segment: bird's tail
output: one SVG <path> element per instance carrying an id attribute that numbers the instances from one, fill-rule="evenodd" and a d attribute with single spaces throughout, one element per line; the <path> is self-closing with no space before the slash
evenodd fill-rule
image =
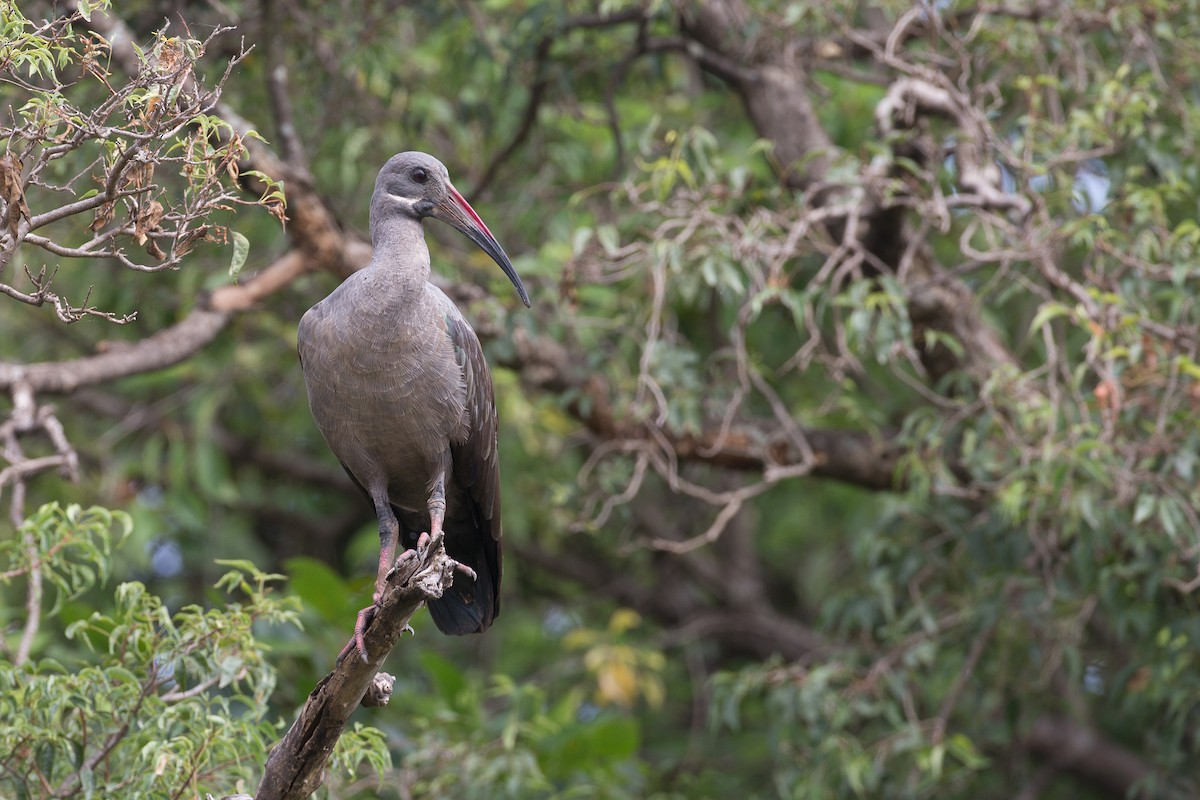
<path id="1" fill-rule="evenodd" d="M 471 553 L 456 552 L 452 541 L 447 540 L 447 551 L 451 558 L 472 568 L 478 577 L 473 581 L 461 571 L 455 571 L 453 583 L 439 599 L 429 601 L 428 606 L 433 620 L 442 633 L 450 635 L 460 635 L 484 632 L 491 625 L 499 610 L 498 585 L 500 576 L 499 543 L 489 539 Z"/>

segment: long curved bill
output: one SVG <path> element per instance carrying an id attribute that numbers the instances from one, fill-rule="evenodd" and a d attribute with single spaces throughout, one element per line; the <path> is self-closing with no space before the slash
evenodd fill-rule
<path id="1" fill-rule="evenodd" d="M 447 184 L 448 196 L 436 204 L 432 215 L 451 225 L 468 237 L 497 263 L 517 289 L 520 298 L 526 307 L 530 307 L 530 300 L 520 278 L 504 250 L 483 221 L 470 205 L 452 185 Z"/>

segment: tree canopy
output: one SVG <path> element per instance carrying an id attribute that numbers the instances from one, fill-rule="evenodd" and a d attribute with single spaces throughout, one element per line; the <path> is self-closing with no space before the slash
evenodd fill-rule
<path id="1" fill-rule="evenodd" d="M 0 494 L 9 516 L 0 538 L 0 797 L 204 797 L 256 791 L 267 753 L 342 647 L 372 588 L 378 541 L 373 511 L 327 449 L 310 418 L 294 343 L 302 313 L 371 257 L 366 214 L 376 170 L 396 151 L 433 153 L 510 254 L 532 297 L 525 310 L 498 269 L 445 226 L 427 224 L 436 280 L 464 310 L 483 342 L 496 379 L 506 551 L 503 614 L 484 636 L 444 639 L 422 613 L 385 664 L 398 677 L 389 706 L 357 711 L 319 790 L 329 797 L 490 798 L 1190 797 L 1200 793 L 1200 486 L 1199 224 L 1200 10 L 1183 2 L 795 2 L 791 0 L 507 0 L 431 2 L 0 0 L 0 390 Z"/>

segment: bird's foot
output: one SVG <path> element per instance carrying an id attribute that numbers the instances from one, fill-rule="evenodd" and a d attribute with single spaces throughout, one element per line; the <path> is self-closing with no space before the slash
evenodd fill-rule
<path id="1" fill-rule="evenodd" d="M 432 565 L 439 552 L 444 554 L 444 534 L 440 531 L 432 537 L 429 533 L 421 533 L 415 547 L 401 553 L 386 574 L 384 581 L 390 581 L 397 572 L 415 560 L 420 566 L 413 574 L 420 574 L 421 568 Z M 347 643 L 337 657 L 338 664 L 352 651 L 356 651 L 363 662 L 368 663 L 367 649 L 365 643 L 365 632 L 377 612 L 378 604 L 382 597 L 382 591 L 377 591 L 373 597 L 373 604 L 359 611 L 356 620 L 353 638 Z M 442 572 L 443 580 L 448 577 L 444 570 L 451 569 L 462 573 L 473 581 L 477 580 L 477 574 L 471 567 L 443 556 L 445 559 L 439 568 Z M 414 629 L 406 624 L 402 632 L 415 635 Z M 437 587 L 435 597 L 441 596 L 442 587 Z M 447 581 L 442 586 L 450 585 Z"/>
<path id="2" fill-rule="evenodd" d="M 390 580 L 396 572 L 414 560 L 423 565 L 429 565 L 433 556 L 442 546 L 445 537 L 439 533 L 436 538 L 432 537 L 427 533 L 421 533 L 415 547 L 404 551 L 396 559 L 390 570 L 386 574 L 386 579 Z"/>
<path id="3" fill-rule="evenodd" d="M 364 637 L 365 631 L 375 615 L 379 598 L 375 596 L 372 605 L 360 610 L 356 618 L 353 642 L 360 657 L 363 663 L 368 663 L 368 656 Z"/>
<path id="4" fill-rule="evenodd" d="M 437 552 L 443 549 L 444 543 L 444 534 L 440 531 L 431 536 L 429 532 L 422 532 L 418 538 L 415 549 L 415 553 L 421 564 L 427 566 L 431 563 L 433 558 Z"/>
<path id="5" fill-rule="evenodd" d="M 434 537 L 425 531 L 419 535 L 415 550 L 406 551 L 397 562 L 397 567 L 407 557 L 417 556 L 423 564 L 428 564 L 431 556 L 439 550 L 444 544 L 444 533 L 438 532 Z M 451 560 L 455 569 L 470 578 L 472 582 L 477 581 L 477 573 L 469 566 L 457 561 Z"/>
<path id="6" fill-rule="evenodd" d="M 432 535 L 427 532 L 422 532 L 418 538 L 415 549 L 423 563 L 427 563 L 431 555 L 444 545 L 444 533 L 440 531 Z"/>
<path id="7" fill-rule="evenodd" d="M 353 637 L 343 648 L 337 657 L 336 663 L 340 663 L 350 652 L 356 651 L 363 663 L 368 663 L 368 659 L 364 636 L 366 630 L 375 615 L 380 596 L 377 592 L 373 598 L 373 604 L 359 611 L 356 620 Z"/>

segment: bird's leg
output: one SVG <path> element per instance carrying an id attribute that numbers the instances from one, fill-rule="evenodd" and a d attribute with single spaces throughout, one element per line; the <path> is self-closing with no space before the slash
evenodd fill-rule
<path id="1" fill-rule="evenodd" d="M 399 541 L 399 523 L 386 496 L 381 493 L 373 496 L 379 523 L 380 551 L 375 592 L 372 600 L 377 603 L 381 599 L 384 587 L 396 560 L 396 552 Z"/>
<path id="2" fill-rule="evenodd" d="M 417 548 L 423 559 L 431 549 L 435 549 L 442 543 L 446 504 L 445 495 L 445 469 L 438 472 L 429 489 L 429 497 L 427 503 L 430 519 L 430 530 L 427 536 L 424 534 L 419 538 Z M 464 573 L 474 582 L 478 577 L 475 572 L 470 566 L 454 561 L 455 569 Z"/>
<path id="3" fill-rule="evenodd" d="M 385 493 L 373 493 L 373 499 L 379 521 L 380 551 L 376 584 L 371 605 L 359 611 L 356 620 L 353 639 L 346 646 L 339 655 L 338 660 L 345 656 L 353 646 L 358 652 L 364 663 L 368 661 L 364 638 L 365 630 L 373 617 L 378 603 L 381 599 L 384 587 L 394 565 L 399 539 L 399 524 Z"/>
<path id="4" fill-rule="evenodd" d="M 398 522 L 388 505 L 387 510 L 388 520 L 381 513 L 380 520 L 380 552 L 377 570 L 377 577 L 373 601 L 377 603 L 381 599 L 384 586 L 395 562 L 399 538 L 399 526 Z"/>
<path id="5" fill-rule="evenodd" d="M 430 486 L 427 504 L 430 520 L 430 527 L 427 545 L 435 547 L 440 543 L 443 533 L 446 504 L 445 495 L 445 469 L 440 469 Z"/>

